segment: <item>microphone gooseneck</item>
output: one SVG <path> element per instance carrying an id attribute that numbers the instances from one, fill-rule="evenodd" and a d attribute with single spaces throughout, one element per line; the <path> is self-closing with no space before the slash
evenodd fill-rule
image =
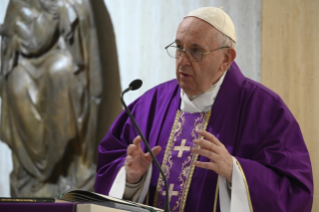
<path id="1" fill-rule="evenodd" d="M 168 187 L 167 180 L 163 171 L 158 161 L 152 151 L 149 145 L 141 131 L 136 122 L 130 111 L 125 103 L 123 98 L 124 94 L 131 90 L 136 90 L 140 88 L 142 84 L 142 80 L 138 79 L 136 79 L 130 83 L 129 87 L 122 92 L 120 97 L 122 105 L 123 105 L 133 124 L 136 129 L 141 137 L 148 152 L 149 152 L 161 174 L 165 184 L 166 194 L 166 199 L 164 212 L 170 212 L 169 197 L 169 193 Z"/>

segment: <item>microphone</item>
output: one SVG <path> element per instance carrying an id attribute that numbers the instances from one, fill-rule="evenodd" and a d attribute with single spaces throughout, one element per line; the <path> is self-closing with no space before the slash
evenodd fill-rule
<path id="1" fill-rule="evenodd" d="M 130 89 L 131 87 L 131 90 L 135 90 L 139 89 L 142 85 L 143 82 L 141 81 L 143 80 L 137 79 L 133 81 L 132 81 L 129 86 Z"/>
<path id="2" fill-rule="evenodd" d="M 136 129 L 141 137 L 148 152 L 149 152 L 161 174 L 165 184 L 166 194 L 166 199 L 164 212 L 170 212 L 169 197 L 169 191 L 168 187 L 167 180 L 163 171 L 158 161 L 152 151 L 149 145 L 141 131 L 136 122 L 130 111 L 125 103 L 123 98 L 124 94 L 131 90 L 135 90 L 139 89 L 142 85 L 142 80 L 138 79 L 136 79 L 130 83 L 129 87 L 122 92 L 120 97 L 122 105 L 123 105 L 133 124 Z"/>
<path id="3" fill-rule="evenodd" d="M 126 105 L 123 99 L 124 94 L 131 90 L 135 90 L 139 89 L 142 85 L 142 80 L 138 79 L 137 79 L 133 81 L 132 81 L 127 89 L 124 90 L 121 95 L 121 100 L 122 104 L 124 107 L 125 109 L 126 107 Z"/>

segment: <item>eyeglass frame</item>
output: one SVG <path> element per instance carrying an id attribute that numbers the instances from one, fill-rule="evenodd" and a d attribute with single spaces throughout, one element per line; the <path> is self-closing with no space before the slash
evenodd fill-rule
<path id="1" fill-rule="evenodd" d="M 220 49 L 229 48 L 231 47 L 225 46 L 212 50 L 213 51 L 203 52 L 202 52 L 199 50 L 200 51 L 202 56 L 201 55 L 201 60 L 199 61 L 197 61 L 191 60 L 187 54 L 187 51 L 190 49 L 180 49 L 176 48 L 177 50 L 181 52 L 180 57 L 178 58 L 176 58 L 169 55 L 171 54 L 169 54 L 167 49 L 170 47 L 171 47 L 172 44 L 176 43 L 175 41 L 171 43 L 165 47 L 165 49 L 168 55 L 172 58 L 176 59 L 180 59 L 183 53 L 184 52 L 188 59 L 194 62 L 200 62 L 202 61 L 203 57 L 204 56 L 212 52 L 219 50 Z"/>

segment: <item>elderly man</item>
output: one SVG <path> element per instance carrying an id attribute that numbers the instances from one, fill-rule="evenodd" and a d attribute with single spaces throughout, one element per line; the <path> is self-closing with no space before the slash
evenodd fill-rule
<path id="1" fill-rule="evenodd" d="M 198 9 L 188 14 L 179 25 L 174 42 L 166 47 L 168 55 L 176 59 L 176 80 L 169 81 L 150 90 L 129 106 L 160 163 L 168 180 L 170 205 L 171 211 L 228 211 L 311 211 L 313 191 L 313 184 L 310 160 L 298 123 L 278 95 L 258 83 L 244 77 L 235 63 L 236 51 L 236 35 L 233 23 L 227 14 L 218 8 L 209 7 Z M 158 170 L 152 167 L 152 160 L 149 153 L 144 153 L 141 139 L 124 111 L 115 122 L 99 147 L 98 170 L 95 187 L 97 192 L 142 202 L 163 208 L 166 194 L 163 182 Z"/>

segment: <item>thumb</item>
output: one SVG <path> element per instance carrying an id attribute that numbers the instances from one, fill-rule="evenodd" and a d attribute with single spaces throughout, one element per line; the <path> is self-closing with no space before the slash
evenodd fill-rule
<path id="1" fill-rule="evenodd" d="M 155 146 L 157 147 L 152 148 L 152 151 L 155 156 L 156 156 L 161 152 L 162 148 L 159 146 Z M 145 154 L 145 156 L 148 161 L 152 161 L 153 159 L 150 154 L 149 152 Z"/>
<path id="2" fill-rule="evenodd" d="M 156 156 L 161 152 L 162 148 L 159 146 L 157 146 L 153 148 L 152 151 L 155 156 Z"/>

